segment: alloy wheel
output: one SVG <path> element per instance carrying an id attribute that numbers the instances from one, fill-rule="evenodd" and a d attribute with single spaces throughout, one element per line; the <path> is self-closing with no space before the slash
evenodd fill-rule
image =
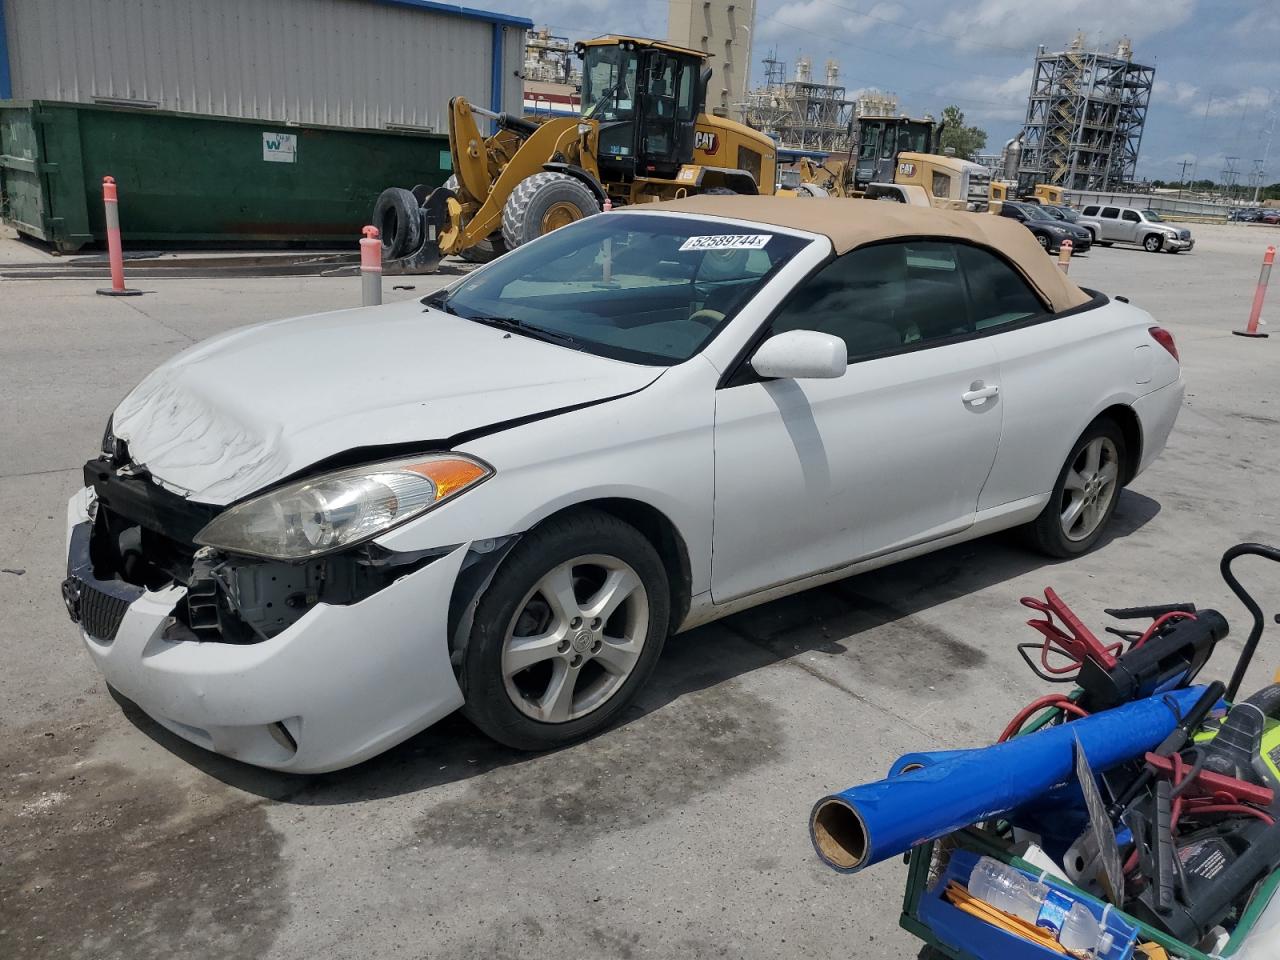
<path id="1" fill-rule="evenodd" d="M 649 631 L 649 604 L 645 587 L 633 567 L 615 557 L 593 553 L 559 564 L 543 575 L 524 598 L 507 629 L 501 660 L 505 689 L 512 703 L 529 718 L 548 723 L 562 723 L 590 714 L 617 694 L 635 669 Z"/>
<path id="2" fill-rule="evenodd" d="M 1118 490 L 1118 474 L 1119 456 L 1115 443 L 1108 437 L 1095 437 L 1081 449 L 1067 471 L 1063 491 L 1060 521 L 1064 537 L 1074 542 L 1085 540 L 1095 532 L 1106 517 Z"/>

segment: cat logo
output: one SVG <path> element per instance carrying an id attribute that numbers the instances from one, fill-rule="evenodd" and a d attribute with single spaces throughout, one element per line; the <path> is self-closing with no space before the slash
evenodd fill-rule
<path id="1" fill-rule="evenodd" d="M 899 173 L 906 177 L 914 176 L 916 169 L 915 163 L 909 162 L 901 162 L 898 166 Z"/>
<path id="2" fill-rule="evenodd" d="M 717 152 L 719 144 L 717 134 L 709 131 L 695 131 L 695 149 L 713 155 Z"/>

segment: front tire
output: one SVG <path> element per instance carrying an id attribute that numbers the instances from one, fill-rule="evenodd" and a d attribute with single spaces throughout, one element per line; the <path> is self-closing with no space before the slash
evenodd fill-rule
<path id="1" fill-rule="evenodd" d="M 1146 251 L 1152 253 L 1159 253 L 1163 244 L 1163 238 L 1157 234 L 1148 234 L 1143 241 L 1143 246 Z"/>
<path id="2" fill-rule="evenodd" d="M 502 236 L 508 249 L 513 249 L 567 224 L 599 212 L 600 206 L 595 194 L 581 181 L 566 174 L 555 172 L 542 172 L 531 175 L 517 184 L 504 205 L 502 217 Z"/>
<path id="3" fill-rule="evenodd" d="M 1128 453 L 1122 431 L 1113 420 L 1103 417 L 1093 422 L 1075 444 L 1059 474 L 1048 502 L 1038 517 L 1025 530 L 1035 549 L 1054 557 L 1065 558 L 1080 555 L 1091 549 L 1101 537 L 1114 512 L 1128 465 Z"/>
<path id="4" fill-rule="evenodd" d="M 466 700 L 463 711 L 480 730 L 499 742 L 522 750 L 545 750 L 584 739 L 607 727 L 632 700 L 655 667 L 669 628 L 670 594 L 665 568 L 652 544 L 636 529 L 609 514 L 592 510 L 552 520 L 523 537 L 500 567 L 478 605 L 463 659 L 460 679 Z"/>
<path id="5" fill-rule="evenodd" d="M 1048 236 L 1043 234 L 1037 234 L 1036 237 L 1038 244 L 1047 252 L 1049 252 L 1050 246 L 1050 240 Z"/>

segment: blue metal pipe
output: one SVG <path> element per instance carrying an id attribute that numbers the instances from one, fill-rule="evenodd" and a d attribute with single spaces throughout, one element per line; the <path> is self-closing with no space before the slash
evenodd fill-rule
<path id="1" fill-rule="evenodd" d="M 1202 694 L 1204 687 L 1194 687 L 1145 699 L 986 748 L 916 756 L 925 758 L 922 766 L 877 782 L 856 786 L 824 798 L 814 806 L 810 819 L 810 835 L 820 859 L 840 872 L 851 873 L 972 824 L 1008 814 L 1072 779 L 1074 767 L 1074 744 L 1078 738 L 1095 772 L 1141 757 L 1165 738 Z"/>

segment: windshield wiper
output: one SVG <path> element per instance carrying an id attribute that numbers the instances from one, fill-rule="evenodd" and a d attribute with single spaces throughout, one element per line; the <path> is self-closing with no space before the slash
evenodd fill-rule
<path id="1" fill-rule="evenodd" d="M 580 341 L 570 335 L 542 328 L 512 317 L 477 315 L 465 315 L 465 319 L 491 326 L 516 332 L 534 339 L 555 343 L 582 351 L 584 347 Z"/>

